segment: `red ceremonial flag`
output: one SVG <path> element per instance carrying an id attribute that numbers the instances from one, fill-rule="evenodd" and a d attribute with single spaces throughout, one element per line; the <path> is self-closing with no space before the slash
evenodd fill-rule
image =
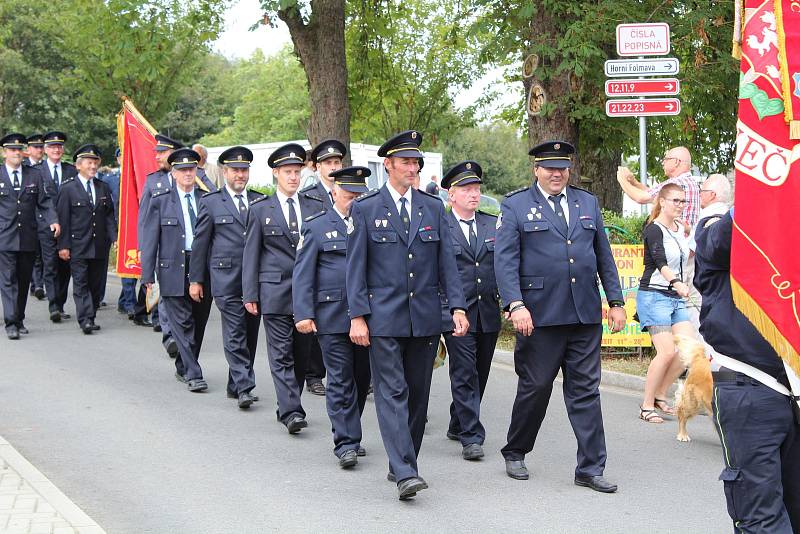
<path id="1" fill-rule="evenodd" d="M 744 0 L 744 12 L 736 13 L 742 42 L 733 49 L 741 52 L 741 70 L 739 86 L 734 226 L 731 263 L 731 279 L 735 303 L 771 344 L 784 361 L 800 376 L 800 260 L 799 243 L 793 223 L 800 209 L 800 98 L 800 14 L 797 0 Z"/>
<path id="2" fill-rule="evenodd" d="M 123 108 L 117 117 L 119 145 L 123 156 L 120 181 L 119 229 L 118 240 L 117 273 L 124 277 L 137 277 L 141 275 L 141 268 L 138 250 L 137 223 L 140 194 L 144 187 L 147 175 L 159 169 L 154 157 L 154 150 L 156 143 L 154 136 L 156 131 L 128 99 L 123 98 Z"/>

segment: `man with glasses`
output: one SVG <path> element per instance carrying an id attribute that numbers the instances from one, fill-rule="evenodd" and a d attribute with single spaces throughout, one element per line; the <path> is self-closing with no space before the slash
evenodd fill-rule
<path id="1" fill-rule="evenodd" d="M 697 180 L 691 175 L 691 155 L 686 147 L 676 147 L 667 151 L 661 162 L 664 173 L 668 179 L 649 188 L 637 180 L 636 176 L 627 167 L 620 167 L 617 174 L 617 179 L 625 194 L 637 203 L 645 205 L 653 203 L 661 188 L 668 183 L 674 183 L 682 187 L 686 195 L 686 203 L 683 210 L 682 223 L 690 228 L 697 224 L 700 206 L 700 193 Z"/>

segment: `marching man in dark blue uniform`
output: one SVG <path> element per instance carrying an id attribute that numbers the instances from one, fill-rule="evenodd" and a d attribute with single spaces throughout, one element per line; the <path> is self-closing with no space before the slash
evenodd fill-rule
<path id="1" fill-rule="evenodd" d="M 608 493 L 617 491 L 617 486 L 603 479 L 606 451 L 599 390 L 601 371 L 600 350 L 602 331 L 601 301 L 597 281 L 598 274 L 610 303 L 608 322 L 613 333 L 621 330 L 626 323 L 623 296 L 597 199 L 587 191 L 567 185 L 574 146 L 562 141 L 544 142 L 533 148 L 535 181 L 532 186 L 508 193 L 502 203 L 495 245 L 495 272 L 501 298 L 517 332 L 514 359 L 519 381 L 506 444 L 502 450 L 508 476 L 517 479 L 529 479 L 523 457 L 533 449 L 550 398 L 553 384 L 559 369 L 563 369 L 563 391 L 569 417 L 578 442 L 575 484 Z"/>
<path id="2" fill-rule="evenodd" d="M 141 280 L 143 285 L 150 286 L 155 282 L 157 271 L 160 294 L 164 308 L 169 316 L 173 339 L 177 345 L 179 354 L 175 361 L 177 381 L 187 384 L 187 389 L 192 392 L 205 391 L 208 387 L 198 360 L 211 305 L 211 295 L 197 303 L 189 297 L 189 272 L 202 191 L 196 186 L 196 168 L 200 158 L 195 151 L 181 147 L 170 154 L 168 161 L 172 168 L 170 180 L 175 186 L 163 185 L 151 190 L 139 243 L 141 254 L 142 275 Z M 204 286 L 209 287 L 206 278 Z"/>
<path id="3" fill-rule="evenodd" d="M 76 177 L 62 182 L 58 195 L 57 206 L 58 218 L 63 227 L 57 242 L 59 259 L 68 261 L 72 277 L 73 289 L 77 320 L 83 333 L 88 335 L 101 328 L 95 324 L 96 311 L 100 304 L 103 281 L 107 277 L 109 248 L 117 237 L 117 227 L 114 204 L 109 187 L 102 181 L 95 179 L 101 161 L 99 148 L 91 143 L 76 149 L 75 162 L 78 173 Z"/>
<path id="4" fill-rule="evenodd" d="M 417 460 L 423 437 L 434 361 L 442 328 L 440 301 L 440 291 L 445 294 L 454 323 L 454 335 L 464 336 L 469 328 L 464 297 L 452 248 L 449 227 L 441 200 L 411 187 L 419 171 L 421 133 L 406 130 L 381 145 L 377 154 L 383 158 L 389 181 L 379 190 L 371 191 L 356 200 L 351 211 L 352 223 L 348 243 L 346 284 L 351 321 L 351 339 L 357 344 L 370 347 L 370 360 L 378 421 L 389 462 L 389 481 L 396 481 L 400 500 L 408 499 L 429 486 L 418 474 Z"/>
<path id="5" fill-rule="evenodd" d="M 333 191 L 334 179 L 330 174 L 342 168 L 344 157 L 347 153 L 347 149 L 343 143 L 334 139 L 320 141 L 311 151 L 308 156 L 317 171 L 318 179 L 317 183 L 300 190 L 300 193 L 310 193 L 322 200 L 325 210 L 331 211 L 333 200 Z M 326 371 L 321 351 L 318 342 L 313 342 L 310 347 L 307 366 L 306 381 L 308 391 L 316 395 L 325 395 L 325 387 L 322 381 L 325 377 Z"/>
<path id="6" fill-rule="evenodd" d="M 6 333 L 9 339 L 19 339 L 20 333 L 28 334 L 23 322 L 37 246 L 37 233 L 45 228 L 57 237 L 60 233 L 60 228 L 52 200 L 43 182 L 43 178 L 37 170 L 22 164 L 22 151 L 25 146 L 26 139 L 24 135 L 12 133 L 3 137 L 0 142 L 3 152 L 4 162 L 0 169 L 0 299 L 2 303 Z"/>
<path id="7" fill-rule="evenodd" d="M 267 336 L 269 364 L 276 392 L 278 406 L 277 415 L 290 434 L 295 434 L 307 426 L 306 415 L 300 401 L 306 371 L 307 357 L 312 342 L 317 343 L 312 334 L 302 334 L 295 329 L 292 304 L 292 279 L 297 247 L 302 231 L 303 219 L 322 210 L 322 201 L 306 194 L 299 194 L 300 176 L 306 154 L 300 145 L 290 143 L 280 147 L 267 158 L 277 185 L 276 194 L 253 202 L 250 209 L 242 270 L 243 299 L 248 312 L 254 315 L 261 313 Z"/>
<path id="8" fill-rule="evenodd" d="M 714 360 L 722 366 L 714 373 L 713 418 L 722 444 L 725 466 L 719 478 L 723 481 L 728 510 L 736 533 L 774 533 L 787 534 L 800 532 L 800 408 L 797 388 L 792 392 L 787 368 L 775 350 L 735 305 L 732 295 L 730 269 L 733 210 L 722 216 L 712 216 L 698 222 L 696 233 L 696 267 L 694 283 L 703 296 L 700 318 L 700 331 L 704 339 L 715 351 Z"/>
<path id="9" fill-rule="evenodd" d="M 242 261 L 249 208 L 250 204 L 264 195 L 246 189 L 253 157 L 253 153 L 245 147 L 236 146 L 223 151 L 218 160 L 225 182 L 223 189 L 203 194 L 196 225 L 190 273 L 190 296 L 197 302 L 213 297 L 220 312 L 221 318 L 224 353 L 229 365 L 227 392 L 229 397 L 236 398 L 240 408 L 248 408 L 257 398 L 251 393 L 255 385 L 254 363 L 260 322 L 258 317 L 245 312 L 242 296 Z M 210 278 L 211 287 L 204 283 Z"/>
<path id="10" fill-rule="evenodd" d="M 447 433 L 448 437 L 461 442 L 463 459 L 476 460 L 484 456 L 482 445 L 485 439 L 485 430 L 480 421 L 480 405 L 486 385 L 500 328 L 500 309 L 494 271 L 495 236 L 497 217 L 478 210 L 481 192 L 482 167 L 474 161 L 464 161 L 451 168 L 442 179 L 441 187 L 448 190 L 451 211 L 447 217 L 462 287 L 466 301 L 469 332 L 463 337 L 453 335 L 450 327 L 445 335 L 445 342 L 450 356 L 449 367 L 453 401 L 450 407 L 451 417 Z"/>
<path id="11" fill-rule="evenodd" d="M 367 348 L 353 343 L 349 337 L 350 325 L 347 303 L 346 278 L 347 231 L 351 205 L 358 195 L 367 191 L 366 180 L 371 171 L 364 167 L 347 167 L 330 173 L 334 183 L 332 190 L 334 202 L 331 208 L 306 219 L 298 251 L 292 284 L 293 288 L 294 317 L 297 329 L 303 333 L 317 333 L 328 374 L 326 393 L 326 406 L 333 430 L 334 453 L 343 469 L 357 465 L 357 456 L 365 453 L 361 445 L 362 431 L 360 419 L 366 401 L 370 380 L 369 353 Z"/>
<path id="12" fill-rule="evenodd" d="M 27 145 L 28 157 L 23 159 L 23 165 L 39 168 L 43 161 L 44 157 L 44 134 L 33 134 L 27 137 Z M 41 249 L 37 250 L 30 290 L 30 294 L 40 300 L 45 299 L 45 287 L 44 264 L 42 258 Z M 54 294 L 53 276 L 52 275 L 47 283 Z M 52 233 L 48 236 L 52 239 Z M 56 254 L 52 253 L 51 258 Z"/>

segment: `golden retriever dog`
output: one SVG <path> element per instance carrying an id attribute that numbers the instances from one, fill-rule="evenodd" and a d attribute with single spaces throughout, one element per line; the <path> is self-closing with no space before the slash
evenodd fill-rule
<path id="1" fill-rule="evenodd" d="M 689 442 L 690 438 L 686 430 L 687 421 L 697 415 L 703 407 L 709 416 L 713 413 L 711 404 L 713 385 L 710 362 L 706 354 L 704 345 L 695 339 L 679 335 L 674 335 L 679 355 L 684 365 L 689 368 L 685 382 L 679 387 L 675 397 L 675 405 L 679 423 L 679 427 L 676 440 L 683 442 Z"/>

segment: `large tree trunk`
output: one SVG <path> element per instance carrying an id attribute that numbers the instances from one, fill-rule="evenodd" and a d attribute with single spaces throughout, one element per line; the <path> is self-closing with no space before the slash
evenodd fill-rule
<path id="1" fill-rule="evenodd" d="M 620 213 L 622 212 L 622 191 L 616 179 L 617 168 L 621 160 L 621 152 L 618 148 L 609 153 L 605 151 L 596 154 L 591 151 L 586 151 L 582 154 L 581 173 L 581 182 L 579 186 L 587 189 L 597 196 L 601 208 L 608 209 Z"/>
<path id="2" fill-rule="evenodd" d="M 278 15 L 288 26 L 295 50 L 303 66 L 308 83 L 311 112 L 307 133 L 309 142 L 313 145 L 327 138 L 338 139 L 349 147 L 350 141 L 350 110 L 347 87 L 347 72 L 344 27 L 345 17 L 345 0 L 315 0 L 312 4 L 312 11 L 307 22 L 304 22 L 296 4 L 279 11 Z"/>

